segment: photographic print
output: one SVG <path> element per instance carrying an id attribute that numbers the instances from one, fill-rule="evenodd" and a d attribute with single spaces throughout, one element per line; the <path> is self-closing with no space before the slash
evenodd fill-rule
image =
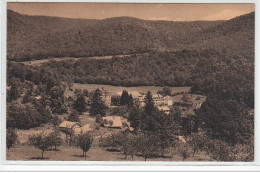
<path id="1" fill-rule="evenodd" d="M 189 162 L 193 161 L 210 162 L 254 162 L 254 114 L 255 4 L 216 4 L 140 3 L 38 2 L 7 2 L 7 33 L 6 128 L 6 160 L 16 161 L 140 161 Z"/>

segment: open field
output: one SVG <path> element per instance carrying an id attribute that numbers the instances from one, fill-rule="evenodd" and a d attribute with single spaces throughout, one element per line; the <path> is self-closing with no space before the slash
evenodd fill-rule
<path id="1" fill-rule="evenodd" d="M 110 85 L 92 84 L 84 84 L 74 83 L 73 87 L 73 91 L 72 91 L 66 90 L 65 94 L 63 94 L 67 97 L 73 95 L 73 92 L 76 89 L 87 89 L 88 91 L 92 91 L 98 88 L 101 89 L 103 88 L 104 89 L 108 92 L 112 93 L 121 92 L 124 90 L 127 90 L 128 92 L 137 91 L 137 92 L 146 94 L 149 90 L 150 92 L 151 90 L 152 94 L 156 94 L 157 92 L 158 91 L 163 89 L 163 87 L 151 86 L 146 86 L 130 87 L 114 86 Z M 187 92 L 190 91 L 190 87 L 171 87 L 173 93 Z"/>
<path id="2" fill-rule="evenodd" d="M 53 160 L 58 161 L 80 161 L 80 160 L 84 161 L 85 159 L 82 155 L 82 151 L 80 148 L 72 146 L 61 146 L 58 151 L 49 150 L 44 153 L 44 161 L 49 161 Z M 132 159 L 129 155 L 126 160 L 123 153 L 121 152 L 115 152 L 107 151 L 106 148 L 95 147 L 91 147 L 89 151 L 87 152 L 87 156 L 86 160 L 91 161 L 132 161 Z M 41 155 L 41 151 L 31 146 L 17 146 L 15 147 L 10 149 L 6 154 L 7 160 L 36 160 L 40 159 Z M 189 157 L 184 161 L 210 161 L 210 159 L 204 152 L 200 152 L 193 157 Z M 147 161 L 170 161 L 170 157 L 166 154 L 164 157 L 150 158 L 147 159 Z M 144 159 L 140 156 L 134 156 L 133 162 L 134 161 L 144 161 Z M 173 161 L 182 161 L 182 159 L 177 155 L 175 155 L 172 160 Z"/>

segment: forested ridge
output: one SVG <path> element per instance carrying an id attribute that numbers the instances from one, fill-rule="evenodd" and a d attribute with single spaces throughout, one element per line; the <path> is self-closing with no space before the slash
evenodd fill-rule
<path id="1" fill-rule="evenodd" d="M 21 61 L 35 59 L 41 59 L 53 57 L 63 57 L 67 56 L 74 57 L 100 56 L 105 55 L 110 55 L 127 54 L 147 52 L 155 50 L 177 50 L 184 47 L 178 42 L 187 36 L 186 35 L 190 36 L 194 33 L 218 24 L 223 22 L 221 21 L 209 21 L 181 22 L 159 21 L 149 21 L 128 17 L 122 17 L 99 20 L 77 19 L 69 19 L 53 17 L 33 16 L 22 15 L 18 13 L 8 10 L 7 16 L 8 20 L 7 29 L 8 33 L 7 40 L 8 44 L 7 49 L 8 59 Z"/>

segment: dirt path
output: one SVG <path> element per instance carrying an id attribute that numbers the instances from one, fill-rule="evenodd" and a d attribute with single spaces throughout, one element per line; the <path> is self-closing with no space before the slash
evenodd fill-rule
<path id="1" fill-rule="evenodd" d="M 124 58 L 134 55 L 143 55 L 148 53 L 142 53 L 140 54 L 128 54 L 124 55 L 120 54 L 121 55 L 104 56 L 100 56 L 86 57 L 77 58 L 73 57 L 60 57 L 56 58 L 42 59 L 38 60 L 26 61 L 20 62 L 23 63 L 24 65 L 37 66 L 38 66 L 51 60 L 54 61 L 60 61 L 69 60 L 76 61 L 82 59 L 92 59 L 97 60 L 112 59 L 114 57 L 120 58 Z"/>

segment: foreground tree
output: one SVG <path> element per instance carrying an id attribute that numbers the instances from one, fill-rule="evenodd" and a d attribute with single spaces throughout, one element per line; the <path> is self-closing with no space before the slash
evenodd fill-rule
<path id="1" fill-rule="evenodd" d="M 137 153 L 137 139 L 136 135 L 130 134 L 128 133 L 123 136 L 122 147 L 123 152 L 125 156 L 125 160 L 129 154 L 130 155 L 133 161 L 134 154 L 135 156 Z"/>
<path id="2" fill-rule="evenodd" d="M 190 138 L 188 142 L 190 146 L 191 146 L 193 151 L 192 156 L 194 157 L 196 152 L 198 152 L 200 148 L 200 144 L 202 141 L 201 142 L 202 138 L 196 133 L 192 133 L 190 136 Z"/>
<path id="3" fill-rule="evenodd" d="M 17 136 L 16 129 L 12 128 L 8 128 L 7 131 L 6 141 L 6 145 L 8 150 L 13 146 L 14 146 L 17 141 L 18 136 L 17 138 Z"/>
<path id="4" fill-rule="evenodd" d="M 78 140 L 78 144 L 80 148 L 81 148 L 83 152 L 83 155 L 85 158 L 86 161 L 86 153 L 90 148 L 92 144 L 93 140 L 93 138 L 87 133 L 79 135 Z"/>
<path id="5" fill-rule="evenodd" d="M 250 116 L 244 103 L 241 103 L 234 100 L 228 100 L 224 101 L 222 100 L 209 97 L 203 104 L 200 110 L 197 111 L 198 116 L 201 119 L 199 120 L 201 128 L 204 130 L 209 138 L 223 140 L 231 144 L 244 143 L 250 140 L 254 133 L 254 116 Z"/>
<path id="6" fill-rule="evenodd" d="M 28 140 L 29 144 L 33 145 L 36 149 L 37 148 L 41 150 L 41 159 L 45 158 L 44 157 L 44 153 L 51 145 L 51 141 L 49 137 L 50 136 L 45 135 L 47 134 L 42 133 L 41 134 L 30 136 Z"/>
<path id="7" fill-rule="evenodd" d="M 57 151 L 59 146 L 62 144 L 62 139 L 59 131 L 58 128 L 55 128 L 54 132 L 51 133 L 49 137 L 50 141 L 51 144 L 49 145 L 54 146 L 55 151 Z"/>
<path id="8" fill-rule="evenodd" d="M 232 146 L 226 142 L 221 140 L 213 140 L 208 143 L 208 153 L 209 153 L 211 158 L 218 161 L 232 161 L 236 160 L 237 148 L 233 146 Z"/>
<path id="9" fill-rule="evenodd" d="M 190 155 L 189 149 L 187 144 L 181 143 L 178 145 L 178 152 L 177 152 L 179 156 L 183 159 L 183 161 L 189 157 Z"/>
<path id="10" fill-rule="evenodd" d="M 140 133 L 137 135 L 136 146 L 138 152 L 140 152 L 145 161 L 149 158 L 157 154 L 158 152 L 158 143 L 159 139 L 156 136 L 149 132 L 144 132 L 146 133 Z"/>

